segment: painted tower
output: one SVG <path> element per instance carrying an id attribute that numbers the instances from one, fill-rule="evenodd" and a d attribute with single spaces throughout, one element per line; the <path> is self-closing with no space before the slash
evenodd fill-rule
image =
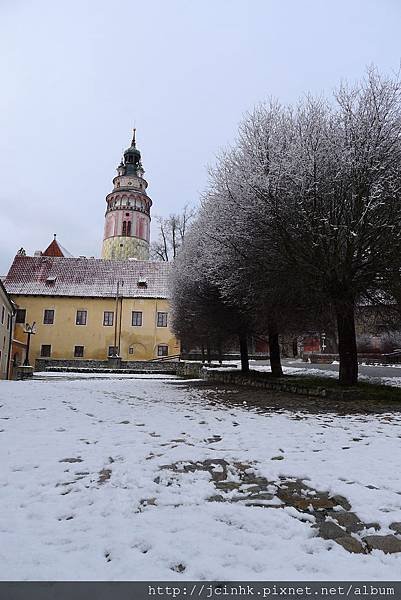
<path id="1" fill-rule="evenodd" d="M 102 258 L 120 260 L 135 258 L 139 260 L 149 260 L 150 222 L 150 209 L 153 203 L 146 192 L 148 184 L 143 177 L 144 173 L 141 161 L 141 155 L 136 146 L 136 132 L 134 128 L 131 146 L 124 153 L 123 159 L 117 169 L 117 175 L 113 180 L 114 189 L 106 198 L 107 205 L 105 217 L 105 224 L 102 251 Z"/>

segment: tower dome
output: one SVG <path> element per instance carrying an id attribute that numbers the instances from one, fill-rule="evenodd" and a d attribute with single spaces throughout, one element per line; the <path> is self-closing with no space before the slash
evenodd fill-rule
<path id="1" fill-rule="evenodd" d="M 133 136 L 131 146 L 124 151 L 124 164 L 126 168 L 126 173 L 131 173 L 135 175 L 141 168 L 141 154 L 139 150 L 136 146 L 136 128 L 133 131 Z"/>
<path id="2" fill-rule="evenodd" d="M 141 161 L 141 154 L 136 145 L 136 132 L 134 128 L 131 146 L 124 151 L 123 158 L 117 169 L 117 175 L 113 180 L 113 191 L 106 198 L 107 207 L 105 217 L 105 225 L 102 252 L 102 258 L 119 260 L 133 258 L 140 260 L 149 260 L 150 219 L 150 209 L 152 205 L 152 201 L 146 192 L 148 185 L 143 176 L 144 172 Z"/>

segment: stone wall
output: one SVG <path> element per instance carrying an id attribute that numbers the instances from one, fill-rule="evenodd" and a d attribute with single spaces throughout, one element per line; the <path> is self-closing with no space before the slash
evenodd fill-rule
<path id="1" fill-rule="evenodd" d="M 43 372 L 50 368 L 54 370 L 58 369 L 63 370 L 67 369 L 72 370 L 109 370 L 116 371 L 116 365 L 107 360 L 101 361 L 102 360 L 71 359 L 67 360 L 59 359 L 41 358 L 35 360 L 35 371 Z M 118 370 L 128 370 L 132 372 L 138 371 L 155 372 L 176 372 L 178 363 L 174 361 L 121 361 L 118 366 Z"/>
<path id="2" fill-rule="evenodd" d="M 180 361 L 177 365 L 177 376 L 185 378 L 204 378 L 204 374 L 206 370 L 203 364 L 199 362 L 190 362 Z"/>
<path id="3" fill-rule="evenodd" d="M 401 354 L 389 353 L 390 354 L 372 353 L 358 353 L 358 364 L 368 364 L 372 365 L 377 364 L 397 364 L 401 363 Z M 329 354 L 307 353 L 303 355 L 303 361 L 315 364 L 330 364 L 334 361 L 339 361 L 339 354 Z"/>
<path id="4" fill-rule="evenodd" d="M 286 380 L 279 379 L 275 380 L 266 378 L 256 372 L 252 372 L 248 375 L 244 375 L 240 372 L 226 371 L 219 371 L 204 369 L 201 374 L 205 380 L 216 383 L 246 386 L 278 392 L 282 392 L 312 397 L 321 397 L 329 399 L 341 400 L 345 400 L 349 398 L 355 399 L 357 394 L 355 390 L 341 389 L 333 389 L 321 387 L 308 387 L 300 381 L 285 379 Z"/>

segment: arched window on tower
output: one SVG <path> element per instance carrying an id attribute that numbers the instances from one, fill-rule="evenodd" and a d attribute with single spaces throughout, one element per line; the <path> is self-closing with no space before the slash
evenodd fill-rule
<path id="1" fill-rule="evenodd" d="M 122 228 L 122 236 L 126 236 L 127 234 L 127 222 L 125 221 L 123 221 Z"/>
<path id="2" fill-rule="evenodd" d="M 128 221 L 127 224 L 127 236 L 131 236 L 131 221 Z"/>

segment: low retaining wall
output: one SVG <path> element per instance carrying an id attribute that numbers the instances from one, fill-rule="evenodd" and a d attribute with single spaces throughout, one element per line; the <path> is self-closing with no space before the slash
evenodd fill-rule
<path id="1" fill-rule="evenodd" d="M 317 397 L 338 400 L 355 399 L 357 394 L 356 390 L 343 389 L 328 389 L 321 387 L 307 387 L 299 381 L 282 380 L 280 379 L 275 380 L 261 377 L 255 371 L 248 375 L 231 371 L 217 371 L 205 369 L 202 372 L 203 378 L 210 382 L 246 386 L 278 392 L 282 392 L 312 397 Z"/>
<path id="2" fill-rule="evenodd" d="M 14 368 L 14 378 L 17 380 L 21 380 L 28 379 L 33 377 L 33 367 L 31 366 L 27 366 L 21 365 Z"/>
<path id="3" fill-rule="evenodd" d="M 48 370 L 57 371 L 62 371 L 66 370 L 80 372 L 117 372 L 124 371 L 133 373 L 137 372 L 144 373 L 155 372 L 172 373 L 176 374 L 178 361 L 122 361 L 117 365 L 107 360 L 90 360 L 86 359 L 78 360 L 50 359 L 40 358 L 35 360 L 35 372 Z"/>
<path id="4" fill-rule="evenodd" d="M 397 364 L 401 363 L 401 355 L 397 355 L 373 353 L 358 353 L 358 364 L 380 365 L 381 364 Z M 309 362 L 313 364 L 330 364 L 334 361 L 339 361 L 339 354 L 326 354 L 310 353 L 308 354 L 304 354 L 302 358 L 304 362 Z"/>
<path id="5" fill-rule="evenodd" d="M 204 370 L 205 372 L 204 365 L 200 362 L 190 362 L 180 361 L 177 366 L 177 376 L 185 378 L 191 378 L 193 379 L 204 378 Z"/>

